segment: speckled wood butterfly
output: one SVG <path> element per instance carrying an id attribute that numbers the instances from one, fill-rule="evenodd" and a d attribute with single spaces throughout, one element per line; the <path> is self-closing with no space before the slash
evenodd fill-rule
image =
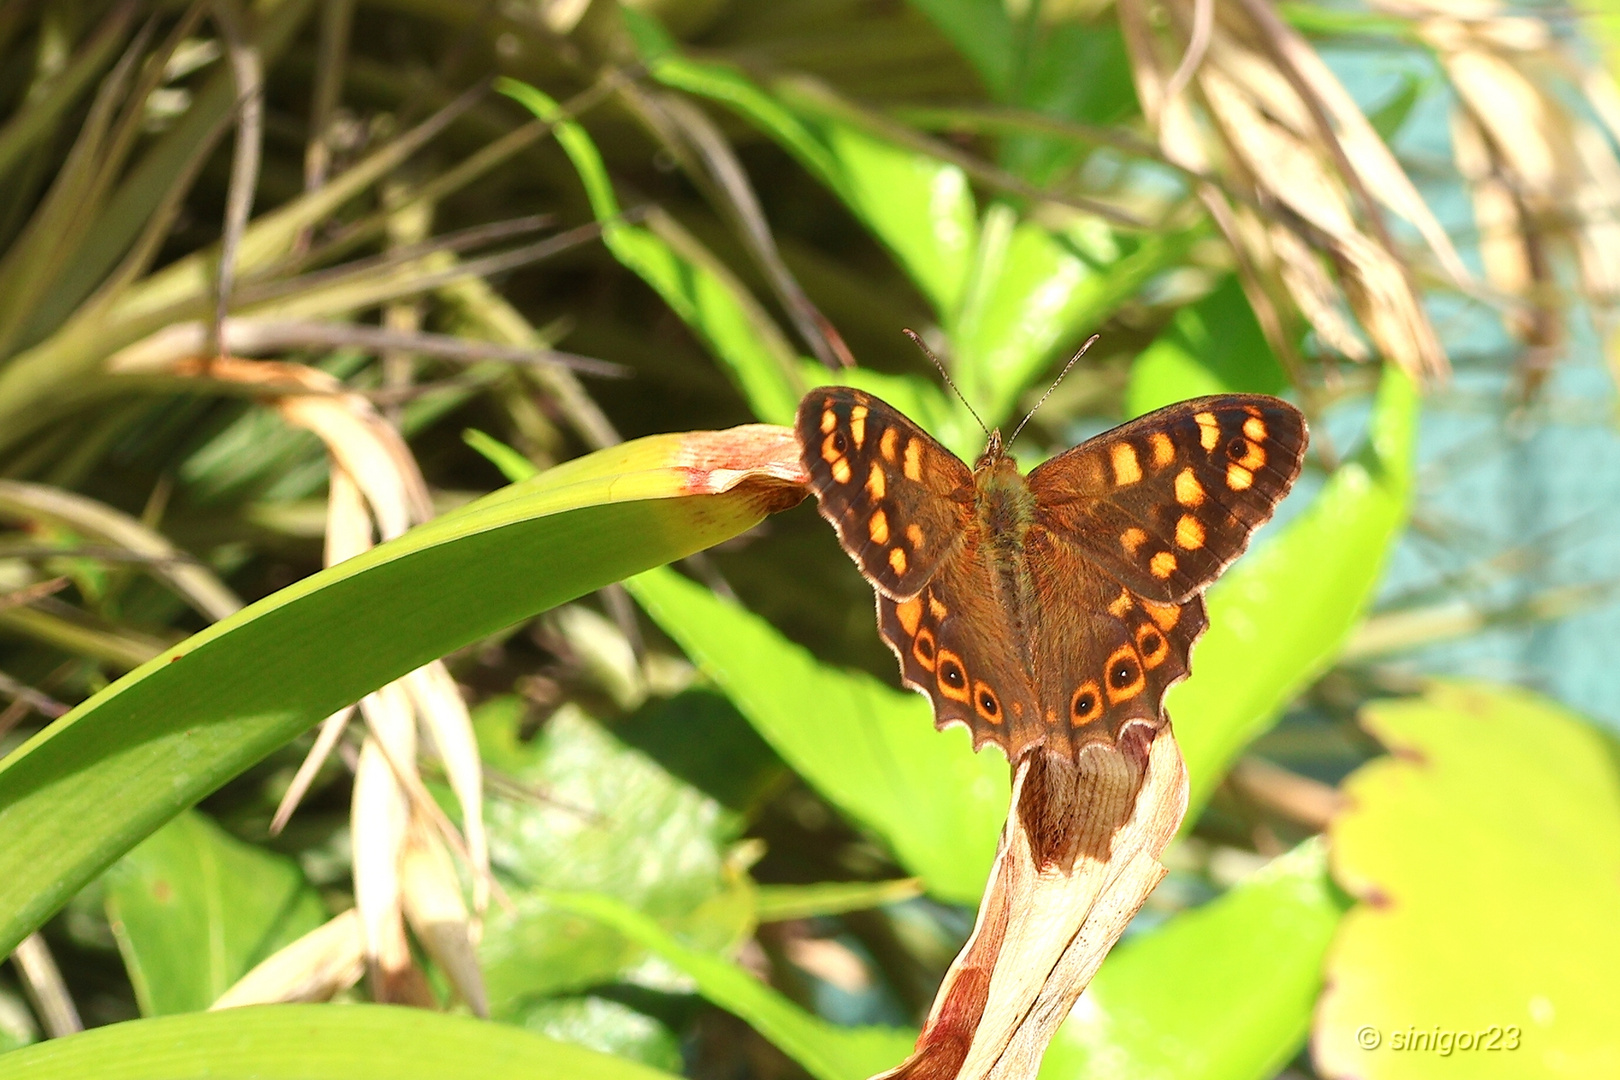
<path id="1" fill-rule="evenodd" d="M 1299 473 L 1308 437 L 1302 413 L 1284 401 L 1263 395 L 1217 395 L 1171 405 L 1095 437 L 1022 475 L 995 431 L 972 469 L 898 411 L 870 394 L 843 386 L 812 390 L 799 405 L 796 428 L 803 460 L 822 513 L 876 592 L 879 631 L 898 658 L 904 682 L 933 700 L 937 728 L 960 722 L 971 730 L 975 749 L 996 742 L 1013 762 L 1037 745 L 1070 757 L 1092 742 L 1114 743 L 1132 721 L 1161 725 L 1165 690 L 1189 673 L 1189 650 L 1208 624 L 1202 593 L 1245 548 L 1253 531 L 1268 519 Z"/>

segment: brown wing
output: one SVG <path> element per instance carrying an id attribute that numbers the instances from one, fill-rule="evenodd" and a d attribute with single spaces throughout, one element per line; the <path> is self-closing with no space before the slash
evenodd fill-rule
<path id="1" fill-rule="evenodd" d="M 900 600 L 916 595 L 961 543 L 973 508 L 973 478 L 968 466 L 899 412 L 873 395 L 845 387 L 822 387 L 809 392 L 799 406 L 796 425 L 803 460 L 822 515 L 833 525 L 844 548 L 881 593 Z"/>
<path id="2" fill-rule="evenodd" d="M 1246 547 L 1254 530 L 1271 516 L 1299 473 L 1308 438 L 1302 414 L 1290 404 L 1269 396 L 1233 394 L 1194 399 L 1161 409 L 1100 435 L 1034 469 L 1028 482 L 1037 499 L 1037 522 L 1059 545 L 1067 544 L 1138 597 L 1163 604 L 1178 604 L 1209 585 Z"/>
<path id="3" fill-rule="evenodd" d="M 1098 741 L 1117 745 L 1122 730 L 1133 721 L 1156 727 L 1164 721 L 1163 700 L 1168 689 L 1190 673 L 1190 649 L 1208 625 L 1201 591 L 1177 603 L 1158 603 L 1137 595 L 1088 564 L 1077 547 L 1037 526 L 1026 536 L 1026 551 L 1036 594 L 1046 598 L 1039 632 L 1034 638 L 1036 686 L 1043 712 L 1053 730 L 1047 741 L 1052 749 L 1075 755 L 1086 743 Z"/>
<path id="4" fill-rule="evenodd" d="M 904 683 L 928 696 L 934 706 L 935 726 L 942 730 L 957 722 L 969 728 L 976 751 L 989 741 L 998 744 L 1012 761 L 1028 748 L 1045 740 L 1046 728 L 1024 653 L 1023 639 L 997 592 L 994 570 L 979 543 L 975 528 L 918 595 L 900 602 L 879 592 L 877 600 L 879 632 L 898 658 Z"/>

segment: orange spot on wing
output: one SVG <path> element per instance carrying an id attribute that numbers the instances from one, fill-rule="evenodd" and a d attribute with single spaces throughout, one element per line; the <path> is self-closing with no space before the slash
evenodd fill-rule
<path id="1" fill-rule="evenodd" d="M 820 429 L 823 434 L 830 434 L 837 425 L 837 417 L 835 412 L 831 408 L 827 408 L 822 412 L 820 423 Z"/>
<path id="2" fill-rule="evenodd" d="M 1219 443 L 1220 435 L 1219 423 L 1213 413 L 1203 412 L 1195 414 L 1194 419 L 1200 430 L 1200 443 L 1204 450 L 1213 451 Z"/>
<path id="3" fill-rule="evenodd" d="M 1167 551 L 1161 551 L 1155 553 L 1150 559 L 1149 568 L 1154 577 L 1161 579 L 1166 579 L 1177 570 L 1177 559 L 1173 554 Z"/>
<path id="4" fill-rule="evenodd" d="M 1122 589 L 1118 597 L 1108 605 L 1108 610 L 1115 618 L 1121 618 L 1131 610 L 1134 605 L 1132 597 L 1128 590 Z"/>
<path id="5" fill-rule="evenodd" d="M 906 526 L 905 532 L 907 539 L 911 544 L 913 549 L 920 548 L 924 542 L 925 536 L 923 529 L 917 523 L 911 523 Z"/>
<path id="6" fill-rule="evenodd" d="M 1121 533 L 1120 540 L 1122 546 L 1127 554 L 1134 557 L 1137 551 L 1147 538 L 1146 531 L 1134 526 L 1128 528 Z"/>
<path id="7" fill-rule="evenodd" d="M 898 431 L 892 427 L 884 430 L 880 438 L 880 452 L 884 460 L 892 464 L 896 459 L 898 444 Z"/>
<path id="8" fill-rule="evenodd" d="M 852 475 L 852 471 L 847 459 L 839 458 L 831 463 L 830 470 L 835 481 L 840 484 L 848 483 Z"/>
<path id="9" fill-rule="evenodd" d="M 904 457 L 903 472 L 907 478 L 917 482 L 921 479 L 921 459 L 922 445 L 919 439 L 910 439 L 904 450 Z"/>
<path id="10" fill-rule="evenodd" d="M 904 549 L 894 548 L 890 551 L 888 560 L 892 569 L 897 576 L 903 576 L 907 573 L 908 562 Z"/>
<path id="11" fill-rule="evenodd" d="M 1226 484 L 1232 491 L 1245 491 L 1253 485 L 1253 472 L 1237 464 L 1230 464 L 1226 473 Z"/>
<path id="12" fill-rule="evenodd" d="M 928 593 L 928 605 L 930 613 L 936 621 L 943 620 L 948 613 L 948 609 L 946 605 L 935 597 L 931 591 Z"/>
<path id="13" fill-rule="evenodd" d="M 1251 416 L 1243 423 L 1243 432 L 1249 438 L 1256 441 L 1262 441 L 1267 438 L 1268 430 L 1263 420 L 1255 416 Z"/>
<path id="14" fill-rule="evenodd" d="M 1121 441 L 1110 448 L 1114 477 L 1115 486 L 1126 486 L 1140 481 L 1143 475 L 1135 446 Z"/>
<path id="15" fill-rule="evenodd" d="M 1185 468 L 1178 473 L 1174 482 L 1174 491 L 1177 502 L 1184 506 L 1195 507 L 1201 505 L 1205 497 L 1204 489 L 1195 476 L 1191 468 Z"/>
<path id="16" fill-rule="evenodd" d="M 1201 523 L 1194 517 L 1190 515 L 1182 515 L 1177 522 L 1175 534 L 1177 546 L 1187 550 L 1193 550 L 1201 548 L 1205 541 L 1205 531 Z"/>
<path id="17" fill-rule="evenodd" d="M 863 447 L 865 435 L 865 421 L 870 409 L 864 405 L 857 405 L 852 408 L 850 421 L 851 433 L 854 444 L 857 449 Z"/>
<path id="18" fill-rule="evenodd" d="M 887 544 L 889 537 L 889 529 L 886 514 L 883 510 L 879 509 L 872 514 L 868 522 L 869 534 L 872 541 L 878 544 Z"/>
<path id="19" fill-rule="evenodd" d="M 920 624 L 923 602 L 920 597 L 914 597 L 896 605 L 895 609 L 896 615 L 907 635 L 916 635 Z"/>
<path id="20" fill-rule="evenodd" d="M 880 500 L 884 498 L 886 493 L 886 478 L 882 468 L 878 463 L 874 462 L 870 469 L 866 489 L 870 497 L 874 500 Z"/>
<path id="21" fill-rule="evenodd" d="M 1142 604 L 1144 609 L 1157 626 L 1163 631 L 1167 632 L 1174 628 L 1178 622 L 1181 615 L 1181 607 L 1174 605 L 1163 605 L 1143 600 Z"/>
<path id="22" fill-rule="evenodd" d="M 1245 441 L 1245 452 L 1243 457 L 1236 462 L 1245 469 L 1254 470 L 1260 468 L 1266 463 L 1267 457 L 1265 451 L 1254 442 Z"/>
<path id="23" fill-rule="evenodd" d="M 1155 468 L 1162 468 L 1172 463 L 1175 458 L 1175 449 L 1172 440 L 1163 432 L 1155 432 L 1149 437 L 1152 451 L 1152 462 Z"/>

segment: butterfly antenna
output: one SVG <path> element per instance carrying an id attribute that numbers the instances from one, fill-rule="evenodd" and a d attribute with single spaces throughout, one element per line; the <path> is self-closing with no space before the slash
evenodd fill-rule
<path id="1" fill-rule="evenodd" d="M 1049 388 L 1042 397 L 1023 419 L 1014 431 L 1012 436 L 1006 441 L 1006 445 L 1010 447 L 1024 427 L 1044 402 L 1048 399 L 1072 368 L 1098 339 L 1100 335 L 1094 334 L 1082 344 L 1078 350 L 1068 362 Z"/>
<path id="2" fill-rule="evenodd" d="M 917 333 L 908 328 L 903 328 L 903 332 L 927 357 L 939 371 L 945 382 L 972 414 L 988 439 L 992 433 L 956 385 L 941 362 Z"/>

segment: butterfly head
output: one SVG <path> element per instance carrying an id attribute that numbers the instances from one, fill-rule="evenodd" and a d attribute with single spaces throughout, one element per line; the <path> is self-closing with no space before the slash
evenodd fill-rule
<path id="1" fill-rule="evenodd" d="M 1010 460 L 1005 453 L 1002 435 L 998 427 L 988 433 L 986 448 L 976 460 L 974 464 L 974 471 L 977 472 L 987 467 L 992 467 L 1002 460 Z"/>

